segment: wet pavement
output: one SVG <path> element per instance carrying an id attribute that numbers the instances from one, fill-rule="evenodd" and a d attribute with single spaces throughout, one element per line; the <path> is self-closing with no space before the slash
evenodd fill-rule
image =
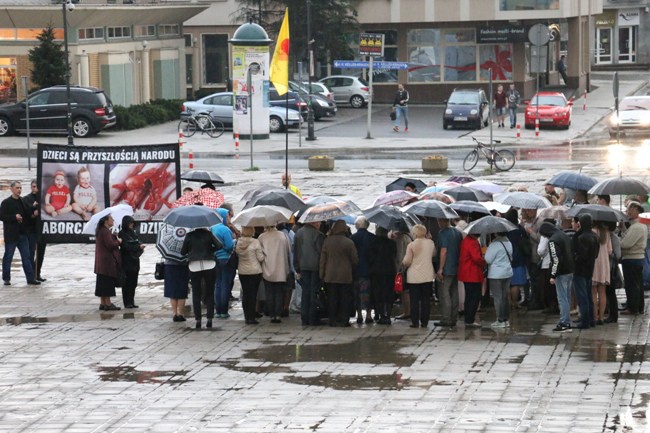
<path id="1" fill-rule="evenodd" d="M 621 316 L 619 323 L 559 335 L 552 331 L 558 317 L 513 309 L 510 329 L 494 330 L 488 326 L 495 319 L 492 308 L 480 313 L 482 328 L 466 329 L 461 323 L 455 328 L 410 329 L 407 322 L 397 321 L 391 326 L 353 324 L 351 328 L 303 327 L 295 313 L 276 326 L 263 317 L 257 326 L 245 326 L 240 303 L 234 302 L 230 320 L 216 320 L 214 329 L 193 330 L 193 321 L 174 323 L 160 282 L 153 279 L 154 264 L 160 257 L 151 245 L 144 252 L 136 299 L 139 309 L 100 313 L 94 292 L 93 245 L 49 245 L 42 272 L 48 280 L 39 287 L 26 286 L 17 258 L 12 265 L 12 285 L 0 287 L 0 432 L 333 432 L 650 432 L 647 413 L 650 402 L 650 354 L 646 349 L 650 322 L 647 316 Z M 382 138 L 371 141 L 347 137 L 319 138 L 309 151 L 314 154 L 336 152 L 336 170 L 328 173 L 309 172 L 305 160 L 308 155 L 292 140 L 290 166 L 294 181 L 306 196 L 329 195 L 352 199 L 362 208 L 370 205 L 386 184 L 403 174 L 434 182 L 462 172 L 461 163 L 470 141 L 469 137 L 418 139 Z M 620 171 L 648 180 L 649 143 L 638 138 L 615 143 L 603 136 L 601 117 L 609 110 L 606 92 L 592 98 L 596 110 L 586 112 L 570 131 L 551 131 L 540 141 L 528 135 L 518 142 L 502 131 L 505 146 L 516 150 L 519 159 L 513 171 L 489 174 L 483 160 L 472 174 L 503 185 L 525 186 L 537 193 L 557 170 L 574 169 L 602 178 Z M 196 167 L 216 170 L 227 182 L 222 191 L 238 212 L 244 204 L 238 199 L 249 189 L 265 183 L 278 184 L 285 163 L 279 156 L 284 144 L 278 137 L 260 145 L 259 171 L 244 171 L 250 165 L 243 142 L 240 160 L 235 158 L 230 144 L 196 140 L 187 145 L 204 156 L 195 160 Z M 34 178 L 19 150 L 24 147 L 24 136 L 0 141 L 0 199 L 7 197 L 7 180 Z M 174 132 L 164 125 L 134 133 L 110 133 L 85 142 L 100 144 L 141 143 L 148 139 L 174 141 Z M 436 175 L 422 175 L 419 157 L 436 152 L 449 157 L 449 172 Z M 625 81 L 626 93 L 642 86 L 643 82 Z M 440 318 L 435 305 L 432 319 Z"/>

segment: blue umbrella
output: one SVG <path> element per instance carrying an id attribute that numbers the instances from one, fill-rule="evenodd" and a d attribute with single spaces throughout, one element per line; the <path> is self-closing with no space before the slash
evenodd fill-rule
<path id="1" fill-rule="evenodd" d="M 190 206 L 183 206 L 171 210 L 164 219 L 163 222 L 176 227 L 195 228 L 211 227 L 222 222 L 222 220 L 214 210 L 203 206 L 194 205 Z"/>
<path id="2" fill-rule="evenodd" d="M 585 175 L 580 173 L 569 171 L 564 171 L 554 175 L 549 181 L 545 182 L 550 185 L 562 188 L 567 188 L 575 190 L 583 190 L 587 191 L 598 183 L 597 179 Z"/>

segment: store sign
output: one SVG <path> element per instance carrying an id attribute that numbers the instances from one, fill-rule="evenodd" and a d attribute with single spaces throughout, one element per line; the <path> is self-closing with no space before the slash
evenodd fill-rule
<path id="1" fill-rule="evenodd" d="M 363 56 L 378 56 L 380 57 L 384 55 L 384 34 L 379 34 L 361 33 L 360 35 L 359 54 Z"/>
<path id="2" fill-rule="evenodd" d="M 618 26 L 638 26 L 640 23 L 640 9 L 618 9 L 617 20 Z"/>
<path id="3" fill-rule="evenodd" d="M 609 10 L 604 10 L 602 14 L 594 16 L 595 22 L 596 27 L 613 27 L 616 22 L 616 18 L 618 10 L 614 9 L 607 9 Z"/>
<path id="4" fill-rule="evenodd" d="M 482 27 L 478 27 L 477 32 L 477 42 L 480 44 L 506 43 L 521 42 L 527 42 L 527 32 L 525 27 L 520 25 L 510 25 L 502 27 L 496 27 L 490 26 Z"/>

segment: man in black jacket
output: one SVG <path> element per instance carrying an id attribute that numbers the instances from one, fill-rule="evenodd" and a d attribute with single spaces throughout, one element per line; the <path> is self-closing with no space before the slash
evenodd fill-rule
<path id="1" fill-rule="evenodd" d="M 576 327 L 580 329 L 587 329 L 595 326 L 594 313 L 591 286 L 591 282 L 596 259 L 599 251 L 599 238 L 592 230 L 592 215 L 584 214 L 574 218 L 574 226 L 576 233 L 573 239 L 574 265 L 575 264 L 573 279 L 574 287 L 575 292 L 580 314 L 580 321 Z"/>
<path id="2" fill-rule="evenodd" d="M 30 217 L 25 220 L 26 228 L 29 242 L 30 256 L 37 280 L 42 282 L 46 280 L 40 276 L 46 247 L 46 243 L 43 239 L 42 232 L 42 222 L 40 212 L 41 200 L 37 180 L 31 180 L 31 192 L 23 197 L 24 204 L 29 213 Z"/>
<path id="3" fill-rule="evenodd" d="M 294 243 L 294 247 L 293 264 L 302 288 L 301 309 L 301 320 L 303 326 L 317 326 L 321 324 L 317 309 L 318 302 L 317 298 L 321 287 L 321 282 L 319 276 L 320 256 L 325 237 L 323 233 L 319 231 L 320 222 L 310 222 L 305 224 L 297 231 Z"/>
<path id="4" fill-rule="evenodd" d="M 554 331 L 559 332 L 570 331 L 571 327 L 570 312 L 570 291 L 574 268 L 572 246 L 570 237 L 551 223 L 546 222 L 540 225 L 539 234 L 549 239 L 548 245 L 550 260 L 550 284 L 555 285 L 560 312 L 560 319 Z"/>
<path id="5" fill-rule="evenodd" d="M 10 186 L 12 194 L 0 204 L 0 217 L 4 225 L 3 230 L 5 246 L 5 251 L 2 262 L 2 277 L 5 285 L 10 285 L 11 276 L 10 273 L 11 264 L 16 248 L 20 251 L 22 265 L 28 284 L 37 285 L 41 283 L 35 279 L 34 271 L 30 257 L 29 244 L 25 222 L 30 216 L 28 210 L 25 206 L 21 197 L 22 187 L 20 181 L 11 181 Z"/>

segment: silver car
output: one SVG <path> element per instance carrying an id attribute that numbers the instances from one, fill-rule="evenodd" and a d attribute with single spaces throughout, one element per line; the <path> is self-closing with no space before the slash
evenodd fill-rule
<path id="1" fill-rule="evenodd" d="M 367 104 L 369 97 L 369 85 L 364 79 L 352 76 L 332 75 L 318 81 L 322 83 L 333 92 L 335 101 L 337 104 L 348 103 L 354 108 L 362 108 Z"/>
<path id="2" fill-rule="evenodd" d="M 186 120 L 190 112 L 197 114 L 205 114 L 210 113 L 213 118 L 221 122 L 226 126 L 232 126 L 233 122 L 233 92 L 221 92 L 209 95 L 196 101 L 187 101 L 183 103 L 181 115 L 181 120 Z M 276 107 L 272 106 L 269 108 L 270 122 L 270 132 L 280 132 L 285 130 L 285 127 L 298 127 L 301 121 L 300 115 L 296 110 L 288 109 L 288 116 L 286 116 L 286 109 L 283 107 Z"/>

